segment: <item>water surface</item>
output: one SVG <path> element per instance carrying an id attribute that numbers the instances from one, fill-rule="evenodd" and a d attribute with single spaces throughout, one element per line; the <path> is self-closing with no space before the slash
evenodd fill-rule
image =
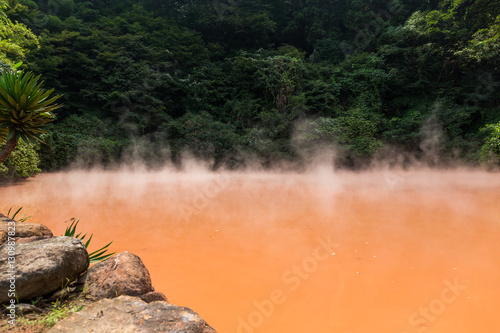
<path id="1" fill-rule="evenodd" d="M 167 170 L 157 172 L 103 171 L 44 174 L 20 185 L 0 187 L 0 211 L 5 214 L 9 207 L 23 206 L 34 222 L 45 224 L 57 234 L 62 234 L 70 217 L 80 218 L 80 231 L 95 233 L 91 244 L 96 247 L 113 240 L 112 250 L 129 251 L 140 256 L 150 271 L 155 289 L 166 294 L 172 303 L 193 308 L 219 332 L 300 333 L 306 332 L 375 333 L 450 332 L 459 333 L 500 331 L 499 311 L 500 305 L 500 174 L 475 171 L 386 171 L 351 173 L 319 169 L 307 174 L 245 173 L 212 174 L 201 170 L 180 173 Z"/>

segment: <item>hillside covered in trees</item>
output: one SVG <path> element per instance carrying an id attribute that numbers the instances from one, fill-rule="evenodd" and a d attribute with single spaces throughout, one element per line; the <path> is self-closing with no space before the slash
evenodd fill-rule
<path id="1" fill-rule="evenodd" d="M 397 161 L 404 163 L 415 160 L 435 165 L 452 161 L 467 164 L 498 164 L 500 153 L 500 50 L 500 0 L 490 0 L 121 0 L 1 0 L 0 31 L 0 64 L 3 68 L 23 60 L 22 68 L 41 74 L 46 86 L 63 95 L 55 124 L 45 138 L 47 144 L 37 147 L 42 170 L 56 170 L 66 167 L 79 158 L 87 166 L 95 164 L 111 165 L 122 160 L 145 160 L 151 167 L 166 162 L 180 163 L 185 152 L 210 161 L 214 167 L 242 167 L 249 159 L 267 167 L 284 161 L 301 163 L 322 150 L 335 145 L 335 162 L 338 167 L 361 167 L 381 158 L 396 162 L 395 156 L 407 156 Z"/>

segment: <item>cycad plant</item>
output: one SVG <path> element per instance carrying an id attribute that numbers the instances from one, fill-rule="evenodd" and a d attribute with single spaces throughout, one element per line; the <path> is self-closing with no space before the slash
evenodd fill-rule
<path id="1" fill-rule="evenodd" d="M 72 218 L 70 226 L 67 227 L 65 231 L 64 236 L 73 237 L 81 240 L 84 244 L 85 248 L 88 248 L 93 236 L 93 234 L 85 241 L 87 234 L 81 235 L 81 233 L 76 234 L 76 229 L 80 220 Z M 108 253 L 108 247 L 113 243 L 111 242 L 99 249 L 89 254 L 90 265 L 91 264 L 107 260 L 110 257 L 116 253 Z"/>
<path id="2" fill-rule="evenodd" d="M 12 207 L 8 210 L 7 217 L 10 219 L 15 220 L 19 222 L 25 222 L 29 219 L 32 217 L 24 215 L 20 217 L 17 217 L 17 216 L 23 208 L 24 207 L 21 207 L 15 212 L 11 215 Z"/>
<path id="3" fill-rule="evenodd" d="M 60 95 L 50 97 L 54 89 L 48 90 L 42 88 L 43 82 L 39 82 L 40 76 L 36 76 L 31 72 L 24 73 L 23 71 L 4 70 L 0 77 L 0 144 L 6 144 L 0 154 L 0 164 L 3 163 L 8 156 L 15 148 L 19 139 L 27 143 L 36 141 L 41 142 L 40 135 L 46 133 L 46 128 L 54 119 L 54 110 L 63 106 L 54 102 L 62 96 Z"/>

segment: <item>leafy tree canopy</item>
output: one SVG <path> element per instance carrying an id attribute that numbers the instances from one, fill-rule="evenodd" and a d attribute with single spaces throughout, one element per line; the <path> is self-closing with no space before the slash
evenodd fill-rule
<path id="1" fill-rule="evenodd" d="M 11 21 L 7 14 L 10 10 L 13 13 L 24 10 L 26 7 L 14 1 L 0 0 L 0 67 L 12 66 L 15 63 L 25 58 L 27 52 L 32 49 L 38 46 L 38 38 L 27 26 L 21 23 Z"/>
<path id="2" fill-rule="evenodd" d="M 42 166 L 48 170 L 64 167 L 83 156 L 93 163 L 111 164 L 132 155 L 145 158 L 152 166 L 170 159 L 177 163 L 186 151 L 211 161 L 215 168 L 224 164 L 235 167 L 242 163 L 241 155 L 257 157 L 265 166 L 280 160 L 297 160 L 301 155 L 295 144 L 298 124 L 309 124 L 304 128 L 321 136 L 308 143 L 328 142 L 339 150 L 340 165 L 352 166 L 361 165 L 384 152 L 385 147 L 400 149 L 422 159 L 428 155 L 426 142 L 434 135 L 443 160 L 456 159 L 473 164 L 479 162 L 487 137 L 485 128 L 500 121 L 499 67 L 500 0 L 216 0 L 212 1 L 190 0 L 163 1 L 159 0 L 0 0 L 3 34 L 0 43 L 8 44 L 0 53 L 4 63 L 13 64 L 24 58 L 25 68 L 41 74 L 46 84 L 63 95 L 60 100 L 65 106 L 59 110 L 56 125 L 48 132 L 47 145 L 41 145 Z M 73 128 L 71 124 L 79 124 L 81 130 Z"/>

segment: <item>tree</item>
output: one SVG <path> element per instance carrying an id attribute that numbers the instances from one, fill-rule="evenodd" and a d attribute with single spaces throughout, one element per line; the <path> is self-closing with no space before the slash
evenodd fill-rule
<path id="1" fill-rule="evenodd" d="M 22 71 L 16 72 L 9 70 L 5 70 L 0 78 L 0 143 L 4 142 L 5 146 L 0 153 L 0 164 L 3 163 L 10 153 L 15 149 L 19 139 L 27 143 L 36 141 L 41 142 L 40 135 L 46 133 L 45 129 L 54 119 L 53 111 L 61 107 L 62 105 L 53 103 L 62 96 L 59 95 L 49 98 L 54 89 L 46 90 L 42 88 L 43 82 L 38 82 L 40 77 L 30 72 L 25 73 Z"/>
<path id="2" fill-rule="evenodd" d="M 469 41 L 469 45 L 465 48 L 457 53 L 467 60 L 469 59 L 473 59 L 479 63 L 483 63 L 490 68 L 498 69 L 500 62 L 499 60 L 500 56 L 500 15 L 498 15 L 494 24 L 493 24 L 487 29 L 481 29 L 474 34 L 474 38 Z"/>
<path id="3" fill-rule="evenodd" d="M 34 35 L 32 31 L 23 24 L 17 22 L 13 23 L 9 18 L 6 13 L 9 7 L 13 7 L 5 0 L 0 0 L 0 67 L 3 65 L 11 66 L 16 62 L 12 59 L 22 60 L 29 49 L 38 46 L 38 38 Z"/>

